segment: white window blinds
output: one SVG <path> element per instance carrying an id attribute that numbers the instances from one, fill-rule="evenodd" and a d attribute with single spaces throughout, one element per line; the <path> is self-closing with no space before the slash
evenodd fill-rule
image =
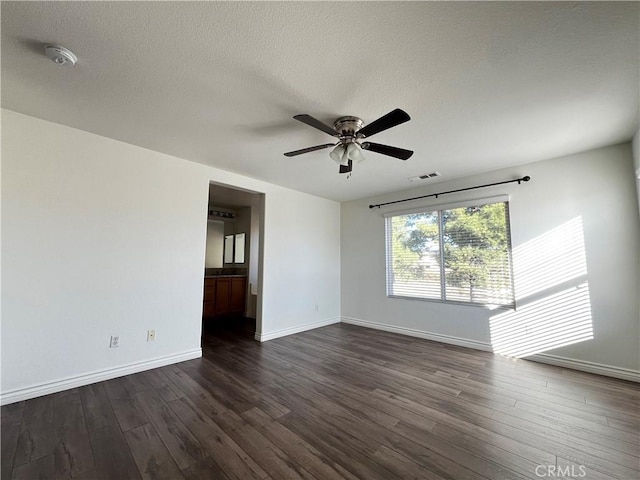
<path id="1" fill-rule="evenodd" d="M 386 218 L 387 268 L 387 294 L 391 296 L 430 299 L 488 305 L 513 306 L 514 300 L 511 270 L 511 253 L 509 229 L 508 201 L 475 205 L 468 205 L 452 208 L 390 216 Z"/>

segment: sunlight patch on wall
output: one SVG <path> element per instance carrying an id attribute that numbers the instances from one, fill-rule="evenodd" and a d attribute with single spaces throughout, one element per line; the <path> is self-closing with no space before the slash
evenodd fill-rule
<path id="1" fill-rule="evenodd" d="M 587 275 L 586 254 L 581 216 L 569 221 L 513 249 L 514 277 L 517 310 L 494 315 L 490 320 L 491 342 L 495 353 L 516 357 L 523 357 L 567 345 L 593 339 L 593 327 Z"/>
<path id="2" fill-rule="evenodd" d="M 573 287 L 530 303 L 516 311 L 508 312 L 492 317 L 490 323 L 492 344 L 495 352 L 507 356 L 521 357 L 538 353 L 551 349 L 591 339 L 593 338 L 593 329 L 588 284 L 586 282 L 578 287 Z"/>
<path id="3" fill-rule="evenodd" d="M 581 217 L 577 217 L 513 249 L 514 279 L 515 290 L 517 299 L 522 299 L 561 284 L 570 280 L 587 274 L 586 258 L 582 222 Z"/>

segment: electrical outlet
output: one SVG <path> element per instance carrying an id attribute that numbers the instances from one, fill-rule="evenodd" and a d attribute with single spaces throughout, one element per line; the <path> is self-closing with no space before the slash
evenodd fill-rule
<path id="1" fill-rule="evenodd" d="M 155 341 L 156 335 L 155 330 L 148 330 L 147 335 L 147 340 L 148 342 L 153 341 Z"/>
<path id="2" fill-rule="evenodd" d="M 111 336 L 110 343 L 110 348 L 112 348 L 119 347 L 120 343 L 119 340 L 119 336 Z"/>

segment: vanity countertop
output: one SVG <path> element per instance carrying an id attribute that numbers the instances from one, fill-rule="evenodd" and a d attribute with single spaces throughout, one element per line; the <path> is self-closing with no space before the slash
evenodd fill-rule
<path id="1" fill-rule="evenodd" d="M 221 274 L 219 275 L 205 275 L 204 279 L 213 278 L 221 278 L 240 277 L 246 277 L 246 275 L 232 274 Z"/>

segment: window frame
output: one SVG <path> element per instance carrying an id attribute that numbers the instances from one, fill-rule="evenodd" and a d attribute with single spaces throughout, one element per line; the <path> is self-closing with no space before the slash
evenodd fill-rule
<path id="1" fill-rule="evenodd" d="M 516 310 L 516 304 L 513 262 L 513 255 L 511 229 L 510 202 L 509 195 L 493 196 L 445 203 L 429 204 L 421 204 L 409 209 L 389 211 L 384 213 L 385 245 L 385 289 L 387 298 L 422 301 L 485 308 L 493 310 Z M 512 302 L 508 304 L 492 304 L 459 300 L 446 300 L 446 277 L 444 273 L 444 232 L 442 226 L 442 211 L 453 209 L 487 205 L 496 203 L 505 203 L 506 228 L 510 286 L 512 294 Z M 438 219 L 439 250 L 440 260 L 440 298 L 431 298 L 403 295 L 391 294 L 392 282 L 390 282 L 390 271 L 393 275 L 393 256 L 391 252 L 391 231 L 392 227 L 390 219 L 394 217 L 420 213 L 437 213 Z"/>

